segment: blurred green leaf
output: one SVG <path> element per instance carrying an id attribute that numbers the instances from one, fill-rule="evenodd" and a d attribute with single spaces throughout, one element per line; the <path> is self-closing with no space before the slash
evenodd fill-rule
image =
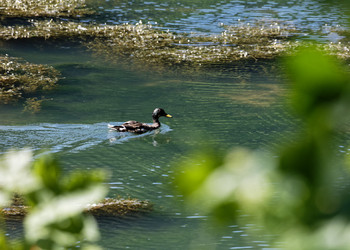
<path id="1" fill-rule="evenodd" d="M 58 161 L 53 156 L 49 155 L 44 155 L 35 161 L 34 166 L 34 173 L 41 181 L 44 188 L 49 190 L 56 194 L 58 194 L 61 192 L 60 181 L 61 176 L 61 172 Z"/>
<path id="2" fill-rule="evenodd" d="M 43 239 L 50 239 L 58 245 L 67 246 L 74 244 L 74 243 L 87 237 L 85 230 L 82 230 L 86 227 L 86 223 L 89 222 L 89 227 L 93 225 L 90 220 L 86 220 L 86 216 L 81 217 L 79 216 L 84 210 L 87 205 L 95 203 L 103 199 L 107 192 L 106 187 L 101 184 L 91 184 L 91 185 L 83 189 L 58 196 L 33 208 L 31 212 L 25 219 L 26 238 L 31 242 L 35 243 Z M 96 225 L 90 230 L 89 240 L 95 240 L 98 236 L 98 231 Z M 78 218 L 82 219 L 79 221 L 75 220 Z M 51 237 L 52 233 L 56 237 Z M 90 232 L 95 232 L 94 234 Z"/>
<path id="3" fill-rule="evenodd" d="M 180 186 L 180 190 L 189 201 L 197 207 L 200 203 L 200 207 L 209 213 L 214 214 L 219 221 L 231 221 L 237 217 L 237 209 L 247 211 L 254 210 L 258 206 L 263 205 L 264 202 L 271 194 L 270 180 L 271 166 L 273 169 L 274 163 L 259 153 L 250 151 L 242 148 L 236 148 L 229 153 L 225 158 L 217 159 L 217 155 L 210 154 L 207 152 L 193 156 L 190 161 L 183 165 L 180 169 L 185 169 L 182 174 L 177 177 L 176 182 Z"/>
<path id="4" fill-rule="evenodd" d="M 33 163 L 31 151 L 27 149 L 20 151 L 11 151 L 1 158 L 0 165 L 0 201 L 4 203 L 10 200 L 14 193 L 18 193 L 23 196 L 30 207 L 30 210 L 24 221 L 25 235 L 25 243 L 14 244 L 7 242 L 5 237 L 0 237 L 0 249 L 26 249 L 39 247 L 41 249 L 62 249 L 76 245 L 78 241 L 94 241 L 98 239 L 99 235 L 97 224 L 93 218 L 84 214 L 84 211 L 89 204 L 93 204 L 98 202 L 104 198 L 107 192 L 107 188 L 103 183 L 107 175 L 102 171 L 82 172 L 76 172 L 69 175 L 62 175 L 58 161 L 53 156 L 46 155 L 38 159 Z M 91 245 L 90 249 L 98 249 Z"/>
<path id="5" fill-rule="evenodd" d="M 302 117 L 307 118 L 311 116 L 321 108 L 326 110 L 334 106 L 340 100 L 343 95 L 349 88 L 349 75 L 342 70 L 341 64 L 332 57 L 324 55 L 323 53 L 313 48 L 303 48 L 294 57 L 290 58 L 286 61 L 289 77 L 292 82 L 292 104 L 295 109 Z"/>
<path id="6" fill-rule="evenodd" d="M 323 164 L 321 152 L 318 148 L 316 141 L 308 137 L 306 137 L 297 142 L 293 143 L 284 149 L 282 153 L 280 158 L 279 167 L 285 174 L 296 175 L 300 178 L 307 182 L 309 186 L 316 185 L 318 180 L 319 180 L 321 169 L 319 169 Z"/>
<path id="7" fill-rule="evenodd" d="M 4 155 L 0 159 L 0 188 L 3 192 L 0 196 L 3 200 L 3 203 L 6 199 L 7 193 L 12 193 L 16 192 L 21 193 L 27 193 L 33 190 L 38 188 L 39 183 L 37 179 L 31 174 L 32 156 L 32 152 L 28 149 L 24 149 L 20 151 L 10 151 Z"/>
<path id="8" fill-rule="evenodd" d="M 104 171 L 98 170 L 91 170 L 93 171 L 85 172 L 86 173 L 78 172 L 74 172 L 62 180 L 62 188 L 63 188 L 65 192 L 69 192 L 73 191 L 82 190 L 89 187 L 89 186 L 101 183 L 106 180 L 106 174 Z"/>
<path id="9" fill-rule="evenodd" d="M 195 192 L 201 185 L 206 179 L 211 172 L 218 167 L 222 165 L 223 161 L 222 156 L 221 158 L 220 153 L 214 150 L 205 148 L 192 154 L 185 160 L 178 163 L 179 175 L 175 180 L 175 184 L 182 194 L 189 195 Z"/>

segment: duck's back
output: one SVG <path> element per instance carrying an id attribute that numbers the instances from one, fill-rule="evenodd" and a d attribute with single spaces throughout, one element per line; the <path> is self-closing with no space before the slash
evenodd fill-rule
<path id="1" fill-rule="evenodd" d="M 124 123 L 123 122 L 122 126 L 128 126 L 133 127 L 142 126 L 142 123 L 137 121 L 128 121 Z"/>
<path id="2" fill-rule="evenodd" d="M 148 131 L 152 129 L 150 125 L 136 121 L 128 121 L 118 126 L 111 126 L 110 124 L 109 128 L 116 130 L 120 132 L 128 132 L 139 133 L 143 133 Z"/>

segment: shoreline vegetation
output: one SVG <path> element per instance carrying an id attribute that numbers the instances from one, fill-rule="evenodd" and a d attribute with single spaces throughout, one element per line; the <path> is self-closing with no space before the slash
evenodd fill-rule
<path id="1" fill-rule="evenodd" d="M 223 31 L 220 35 L 197 36 L 193 34 L 179 34 L 155 28 L 150 24 L 143 23 L 114 25 L 98 24 L 88 24 L 79 22 L 73 19 L 94 13 L 94 11 L 86 7 L 85 0 L 38 0 L 26 0 L 18 1 L 7 0 L 0 2 L 0 41 L 5 42 L 11 40 L 24 39 L 40 43 L 50 40 L 59 43 L 60 40 L 78 42 L 92 52 L 97 58 L 101 58 L 110 62 L 128 65 L 138 69 L 144 69 L 147 64 L 147 70 L 162 71 L 180 67 L 181 71 L 185 73 L 221 65 L 225 66 L 241 60 L 258 60 L 273 59 L 287 54 L 306 44 L 297 39 L 300 34 L 295 27 L 276 22 L 272 23 L 260 22 L 252 23 L 240 23 L 230 26 L 222 25 Z M 0 55 L 0 71 L 2 75 L 0 79 L 0 104 L 9 104 L 26 97 L 24 110 L 34 113 L 40 111 L 41 103 L 44 99 L 27 95 L 40 90 L 49 90 L 54 88 L 58 82 L 60 73 L 51 66 L 34 64 L 12 57 Z M 319 49 L 344 60 L 350 59 L 350 47 L 342 43 L 326 43 L 318 45 Z M 8 25 L 13 18 L 22 19 L 21 23 L 17 20 L 14 25 Z M 66 17 L 65 21 L 60 21 L 59 17 Z M 7 26 L 3 24 L 6 19 Z"/>

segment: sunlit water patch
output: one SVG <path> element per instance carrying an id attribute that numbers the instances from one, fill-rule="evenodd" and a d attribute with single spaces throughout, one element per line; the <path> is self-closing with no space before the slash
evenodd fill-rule
<path id="1" fill-rule="evenodd" d="M 108 123 L 82 124 L 59 124 L 44 123 L 40 124 L 21 126 L 0 126 L 0 155 L 10 148 L 19 148 L 30 147 L 35 151 L 42 150 L 46 150 L 46 152 L 55 153 L 63 151 L 66 152 L 78 152 L 95 146 L 102 143 L 115 144 L 125 143 L 131 139 L 147 136 L 151 136 L 155 137 L 158 134 L 163 134 L 171 130 L 168 125 L 164 125 L 159 129 L 142 134 L 122 133 L 108 129 L 107 126 Z M 157 143 L 155 139 L 154 143 L 155 147 Z M 115 123 L 112 125 L 119 125 L 119 123 Z"/>

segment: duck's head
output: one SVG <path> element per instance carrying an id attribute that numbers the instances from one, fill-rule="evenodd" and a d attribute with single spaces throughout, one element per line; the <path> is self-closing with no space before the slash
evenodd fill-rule
<path id="1" fill-rule="evenodd" d="M 157 108 L 153 111 L 152 115 L 153 119 L 157 119 L 162 116 L 169 117 L 167 118 L 172 118 L 172 116 L 168 114 L 164 111 L 165 110 L 161 108 Z"/>

